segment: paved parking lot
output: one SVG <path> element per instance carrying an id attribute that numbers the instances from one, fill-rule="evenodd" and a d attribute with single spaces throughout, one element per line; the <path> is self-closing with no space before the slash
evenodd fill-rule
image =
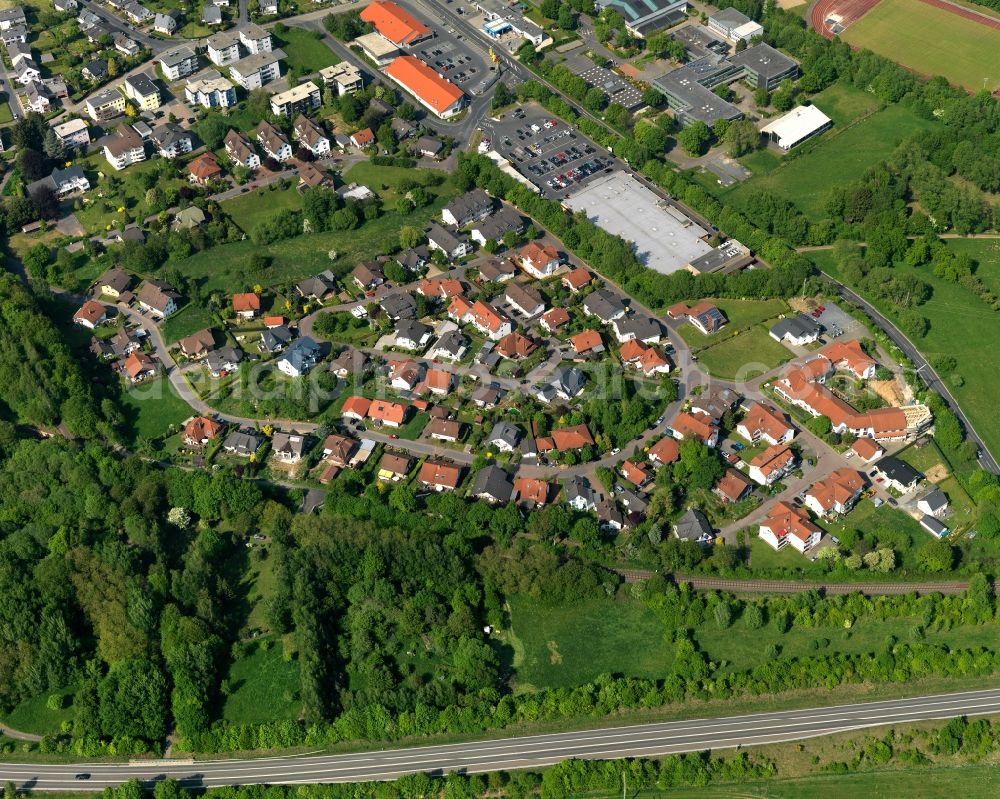
<path id="1" fill-rule="evenodd" d="M 493 148 L 512 163 L 517 170 L 540 189 L 545 196 L 551 199 L 563 199 L 569 192 L 577 190 L 611 167 L 613 163 L 606 150 L 588 139 L 567 124 L 553 117 L 540 107 L 532 104 L 508 114 L 501 120 L 485 120 L 481 126 L 486 137 L 490 139 Z"/>
<path id="2" fill-rule="evenodd" d="M 492 77 L 489 67 L 467 47 L 447 33 L 446 29 L 436 28 L 437 36 L 433 39 L 411 48 L 411 52 L 467 92 L 471 92 L 474 86 Z"/>
<path id="3" fill-rule="evenodd" d="M 630 111 L 643 105 L 641 92 L 614 72 L 594 64 L 587 59 L 591 66 L 580 71 L 576 69 L 572 70 L 590 85 L 599 88 L 608 95 L 610 103 L 618 103 Z"/>

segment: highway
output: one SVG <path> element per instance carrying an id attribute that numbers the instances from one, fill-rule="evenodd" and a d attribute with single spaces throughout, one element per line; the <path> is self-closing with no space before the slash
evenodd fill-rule
<path id="1" fill-rule="evenodd" d="M 463 743 L 330 755 L 311 755 L 244 760 L 185 761 L 174 763 L 162 760 L 146 764 L 0 764 L 0 782 L 12 781 L 17 788 L 44 791 L 97 791 L 133 778 L 149 784 L 171 776 L 189 787 L 212 787 L 241 784 L 301 784 L 391 780 L 412 773 L 478 772 L 538 768 L 569 759 L 605 759 L 669 754 L 785 742 L 877 726 L 976 715 L 1000 713 L 1000 688 L 827 707 L 657 723 Z"/>

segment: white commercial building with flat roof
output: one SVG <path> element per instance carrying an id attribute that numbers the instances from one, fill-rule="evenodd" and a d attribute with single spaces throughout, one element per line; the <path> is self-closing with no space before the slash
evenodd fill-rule
<path id="1" fill-rule="evenodd" d="M 562 204 L 574 211 L 584 211 L 589 219 L 607 232 L 618 235 L 634 244 L 636 257 L 644 265 L 661 273 L 669 274 L 685 268 L 691 262 L 714 249 L 707 243 L 710 233 L 624 171 L 618 171 L 587 184 L 583 189 L 564 200 Z"/>
<path id="2" fill-rule="evenodd" d="M 807 139 L 828 129 L 833 124 L 831 119 L 815 106 L 799 106 L 781 117 L 772 121 L 761 129 L 762 133 L 784 150 L 788 150 Z"/>

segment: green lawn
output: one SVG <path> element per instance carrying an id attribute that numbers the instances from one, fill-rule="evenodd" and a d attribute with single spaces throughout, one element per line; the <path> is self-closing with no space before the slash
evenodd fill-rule
<path id="1" fill-rule="evenodd" d="M 812 142 L 803 144 L 781 159 L 769 151 L 760 151 L 743 161 L 755 175 L 729 191 L 717 192 L 723 199 L 742 208 L 747 196 L 756 191 L 768 190 L 793 201 L 806 216 L 818 220 L 825 216 L 823 205 L 832 185 L 859 179 L 868 168 L 888 157 L 900 141 L 916 132 L 930 128 L 934 123 L 918 117 L 903 106 L 893 105 L 850 127 L 837 127 Z M 859 107 L 851 94 L 835 95 L 830 107 L 847 109 Z"/>
<path id="2" fill-rule="evenodd" d="M 870 49 L 917 72 L 928 75 L 942 75 L 952 82 L 972 91 L 981 91 L 985 86 L 989 91 L 1000 85 L 1000 50 L 997 30 L 925 3 L 916 3 L 911 0 L 883 0 L 848 28 L 841 37 L 852 46 Z"/>
<path id="3" fill-rule="evenodd" d="M 270 190 L 266 188 L 246 193 L 220 203 L 222 208 L 243 231 L 249 234 L 259 225 L 281 210 L 290 210 L 297 211 L 302 209 L 302 195 L 297 191 L 294 180 L 289 188 Z"/>
<path id="4" fill-rule="evenodd" d="M 133 439 L 156 439 L 166 435 L 171 425 L 177 425 L 193 415 L 192 409 L 177 393 L 167 378 L 161 378 L 123 390 L 121 406 Z"/>
<path id="5" fill-rule="evenodd" d="M 726 379 L 747 380 L 764 373 L 793 358 L 793 353 L 770 337 L 766 326 L 758 325 L 718 344 L 699 351 L 697 356 L 700 364 L 713 376 Z"/>
<path id="6" fill-rule="evenodd" d="M 971 765 L 958 767 L 939 767 L 890 770 L 847 774 L 827 774 L 791 779 L 783 779 L 734 785 L 713 785 L 702 788 L 672 788 L 669 793 L 656 791 L 639 791 L 632 795 L 632 799 L 655 799 L 668 796 L 672 799 L 777 799 L 841 799 L 896 799 L 901 796 L 916 799 L 953 799 L 956 795 L 969 799 L 990 799 L 1000 793 L 1000 771 L 994 765 Z M 842 759 L 849 759 L 847 752 Z"/>
<path id="7" fill-rule="evenodd" d="M 161 331 L 166 342 L 170 344 L 186 336 L 203 329 L 214 325 L 216 321 L 213 313 L 207 308 L 191 303 L 184 307 L 179 311 L 165 320 L 161 327 Z"/>
<path id="8" fill-rule="evenodd" d="M 244 270 L 252 254 L 260 253 L 272 259 L 264 282 L 268 286 L 283 285 L 331 268 L 339 276 L 348 273 L 359 262 L 385 253 L 397 242 L 400 228 L 409 224 L 421 230 L 436 216 L 450 191 L 429 205 L 403 216 L 390 211 L 378 219 L 366 222 L 359 229 L 348 231 L 332 231 L 298 236 L 261 247 L 248 240 L 220 245 L 172 264 L 180 271 L 199 282 L 205 295 L 213 291 L 232 292 L 234 287 L 253 282 L 246 279 Z M 329 256 L 330 251 L 335 251 L 338 257 L 332 261 Z"/>
<path id="9" fill-rule="evenodd" d="M 835 127 L 843 127 L 856 120 L 877 110 L 880 104 L 878 99 L 871 93 L 858 89 L 849 84 L 842 82 L 837 82 L 811 97 L 810 102 L 824 112 L 834 123 Z"/>
<path id="10" fill-rule="evenodd" d="M 328 46 L 321 39 L 317 39 L 310 31 L 294 27 L 289 27 L 279 36 L 271 32 L 278 40 L 275 46 L 284 50 L 287 56 L 286 63 L 289 67 L 298 71 L 309 73 L 316 72 L 324 67 L 337 64 L 340 60 Z"/>
<path id="11" fill-rule="evenodd" d="M 561 607 L 545 607 L 526 595 L 509 598 L 511 613 L 517 682 L 522 688 L 567 687 L 586 683 L 605 672 L 618 672 L 637 677 L 654 678 L 663 676 L 672 659 L 672 646 L 666 641 L 661 624 L 654 613 L 635 602 L 604 599 L 584 601 Z"/>
<path id="12" fill-rule="evenodd" d="M 749 300 L 705 298 L 705 302 L 715 304 L 727 318 L 728 322 L 721 330 L 713 334 L 705 335 L 691 325 L 683 325 L 678 329 L 683 339 L 695 349 L 709 345 L 735 335 L 741 330 L 774 318 L 789 310 L 787 303 L 781 299 Z"/>
<path id="13" fill-rule="evenodd" d="M 299 695 L 299 667 L 296 659 L 286 662 L 283 656 L 282 640 L 268 637 L 253 643 L 249 654 L 233 663 L 230 668 L 228 678 L 231 693 L 226 700 L 223 709 L 223 718 L 228 722 L 238 724 L 256 723 L 298 718 L 301 706 Z M 266 652 L 262 644 L 270 646 Z"/>
<path id="14" fill-rule="evenodd" d="M 1000 316 L 971 292 L 961 286 L 935 277 L 931 271 L 899 265 L 896 270 L 913 274 L 932 286 L 933 294 L 930 300 L 918 308 L 919 313 L 930 321 L 930 328 L 925 338 L 913 342 L 932 363 L 940 355 L 950 355 L 956 358 L 959 381 L 950 380 L 950 389 L 993 454 L 1000 456 L 1000 414 L 996 414 L 996 399 L 1000 394 L 1000 369 L 991 367 L 989 358 L 985 358 L 984 342 L 1000 341 Z M 995 291 L 1000 290 L 1000 248 L 996 240 L 948 240 L 948 246 L 957 251 L 967 253 L 979 263 L 977 274 Z M 813 252 L 809 257 L 821 268 L 836 276 L 836 267 L 829 252 Z M 895 308 L 876 302 L 882 312 L 893 318 Z"/>
<path id="15" fill-rule="evenodd" d="M 50 693 L 58 693 L 64 697 L 64 707 L 59 710 L 52 710 L 47 707 L 48 692 L 21 702 L 9 715 L 3 718 L 3 724 L 17 731 L 41 735 L 59 732 L 61 723 L 65 721 L 72 721 L 74 714 L 72 706 L 72 698 L 75 688 L 67 688 Z"/>
<path id="16" fill-rule="evenodd" d="M 402 168 L 404 167 L 374 165 L 366 161 L 362 161 L 349 168 L 343 175 L 345 183 L 357 183 L 365 186 L 378 193 L 388 202 L 392 202 L 399 197 L 399 187 L 403 181 L 413 181 L 427 188 L 430 193 L 439 196 L 452 193 L 454 190 L 449 180 L 440 182 L 445 173 L 435 170 Z"/>
<path id="17" fill-rule="evenodd" d="M 864 499 L 845 517 L 836 523 L 821 521 L 817 523 L 833 535 L 838 537 L 846 530 L 857 530 L 864 534 L 867 540 L 873 543 L 880 541 L 891 544 L 897 554 L 898 562 L 903 569 L 916 569 L 914 558 L 915 550 L 932 538 L 911 515 L 903 511 L 886 504 L 876 508 L 870 500 Z"/>

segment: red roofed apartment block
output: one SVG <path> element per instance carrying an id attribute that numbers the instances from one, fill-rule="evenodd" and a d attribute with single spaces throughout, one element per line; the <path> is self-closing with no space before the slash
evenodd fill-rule
<path id="1" fill-rule="evenodd" d="M 405 55 L 397 58 L 385 68 L 384 73 L 409 93 L 422 105 L 440 118 L 444 119 L 453 116 L 461 111 L 465 104 L 465 96 L 462 90 L 434 70 L 422 61 L 412 56 Z"/>

